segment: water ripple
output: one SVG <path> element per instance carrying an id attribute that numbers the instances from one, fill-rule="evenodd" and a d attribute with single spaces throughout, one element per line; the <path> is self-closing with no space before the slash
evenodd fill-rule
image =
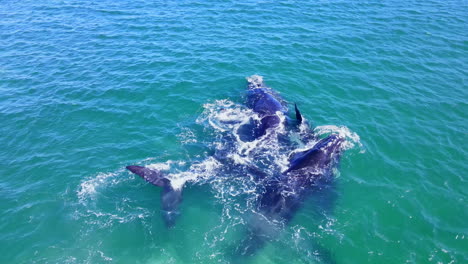
<path id="1" fill-rule="evenodd" d="M 255 73 L 264 75 L 271 86 L 290 102 L 296 102 L 307 119 L 315 126 L 342 125 L 359 135 L 362 146 L 350 151 L 341 164 L 336 209 L 324 219 L 317 218 L 312 207 L 304 208 L 296 222 L 252 261 L 278 263 L 296 259 L 298 263 L 314 263 L 314 242 L 331 251 L 339 263 L 459 263 L 468 258 L 466 248 L 466 166 L 467 114 L 467 5 L 462 1 L 314 1 L 310 2 L 284 1 L 189 1 L 175 2 L 153 1 L 7 1 L 0 6 L 0 156 L 3 163 L 0 182 L 1 238 L 9 244 L 0 259 L 4 263 L 55 262 L 66 263 L 135 262 L 210 263 L 227 262 L 222 251 L 240 235 L 242 199 L 232 190 L 231 207 L 224 208 L 203 194 L 210 191 L 194 189 L 186 199 L 187 218 L 171 233 L 165 231 L 158 219 L 157 191 L 122 172 L 125 164 L 155 156 L 153 163 L 165 160 L 186 160 L 206 152 L 206 147 L 196 146 L 205 142 L 198 118 L 204 111 L 203 104 L 216 100 L 243 101 L 244 77 Z M 90 195 L 93 185 L 96 197 Z"/>

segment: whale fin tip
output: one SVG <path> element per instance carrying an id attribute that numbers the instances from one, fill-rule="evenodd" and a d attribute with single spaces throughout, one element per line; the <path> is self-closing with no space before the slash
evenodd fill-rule
<path id="1" fill-rule="evenodd" d="M 153 170 L 146 167 L 133 165 L 129 165 L 131 166 L 126 166 L 126 170 L 127 169 L 133 173 L 138 175 L 148 182 L 152 184 L 160 187 L 164 187 L 169 185 L 170 183 L 169 179 L 165 178 L 162 172 L 161 172 L 157 170 Z"/>
<path id="2" fill-rule="evenodd" d="M 303 119 L 302 115 L 299 110 L 296 103 L 294 104 L 295 108 L 295 112 L 296 118 L 299 124 L 301 124 Z"/>

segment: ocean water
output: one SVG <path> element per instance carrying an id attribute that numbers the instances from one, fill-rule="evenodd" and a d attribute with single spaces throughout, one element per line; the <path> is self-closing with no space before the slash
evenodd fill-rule
<path id="1" fill-rule="evenodd" d="M 242 241 L 255 192 L 252 180 L 223 170 L 224 165 L 211 157 L 212 149 L 229 143 L 222 139 L 251 114 L 244 106 L 247 75 L 258 74 L 291 106 L 295 101 L 317 134 L 336 132 L 345 135 L 349 144 L 336 171 L 334 191 L 322 199 L 311 197 L 290 223 L 277 232 L 277 236 L 251 257 L 243 259 L 243 263 L 328 263 L 318 255 L 326 251 L 335 263 L 468 263 L 467 157 L 468 123 L 468 5 L 466 1 L 170 1 L 4 1 L 0 6 L 0 263 L 231 263 L 240 259 L 229 251 Z M 186 183 L 180 216 L 175 227 L 167 230 L 161 217 L 159 190 L 124 169 L 129 164 L 146 165 L 169 171 L 173 178 Z M 251 162 L 258 145 L 237 144 L 234 158 L 239 162 Z M 269 153 L 275 166 L 285 166 L 288 155 L 270 143 Z"/>

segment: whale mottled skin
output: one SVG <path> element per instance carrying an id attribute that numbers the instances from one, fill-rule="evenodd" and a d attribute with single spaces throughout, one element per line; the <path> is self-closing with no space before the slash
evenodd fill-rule
<path id="1" fill-rule="evenodd" d="M 262 77 L 257 75 L 253 75 L 247 78 L 248 83 L 247 100 L 247 106 L 253 110 L 259 116 L 260 120 L 256 123 L 254 128 L 252 131 L 254 140 L 266 134 L 267 130 L 276 128 L 281 123 L 281 119 L 280 115 L 287 115 L 287 108 L 280 102 L 282 101 L 281 97 L 265 84 Z M 302 121 L 302 117 L 297 107 L 295 107 L 296 117 L 299 122 Z"/>
<path id="2" fill-rule="evenodd" d="M 262 117 L 276 115 L 278 111 L 281 112 L 285 112 L 286 110 L 280 102 L 280 99 L 278 95 L 274 94 L 272 88 L 267 87 L 263 80 L 262 76 L 254 75 L 247 78 L 248 84 L 247 106 L 251 108 Z"/>

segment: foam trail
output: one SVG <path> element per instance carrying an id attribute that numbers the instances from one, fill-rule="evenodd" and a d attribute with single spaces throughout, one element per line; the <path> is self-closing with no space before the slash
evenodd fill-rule
<path id="1" fill-rule="evenodd" d="M 77 195 L 80 201 L 83 202 L 88 199 L 94 199 L 97 193 L 100 188 L 104 188 L 110 185 L 115 185 L 123 179 L 118 179 L 118 175 L 124 170 L 122 169 L 119 170 L 115 172 L 99 173 L 95 176 L 83 181 L 80 185 L 78 192 L 77 190 Z"/>

